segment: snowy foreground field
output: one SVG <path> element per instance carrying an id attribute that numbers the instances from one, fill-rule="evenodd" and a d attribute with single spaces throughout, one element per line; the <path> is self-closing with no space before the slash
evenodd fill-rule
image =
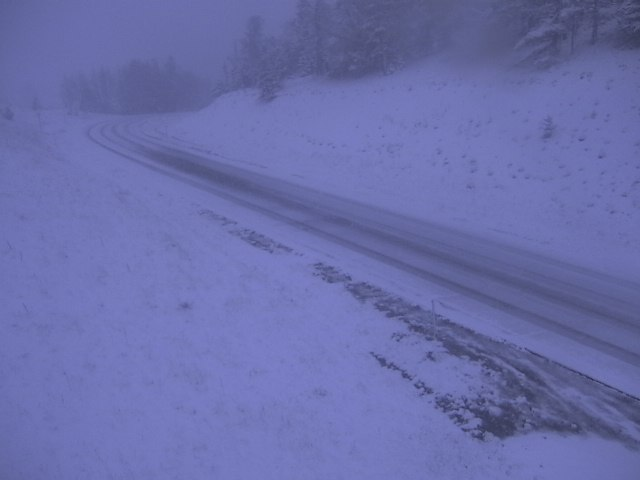
<path id="1" fill-rule="evenodd" d="M 278 225 L 207 193 L 155 173 L 92 144 L 83 132 L 99 118 L 73 119 L 46 112 L 41 125 L 27 112 L 19 112 L 15 122 L 0 122 L 0 479 L 31 479 L 637 479 L 640 468 L 640 413 L 637 401 L 504 344 L 474 334 L 443 319 L 436 331 L 415 322 L 422 312 L 323 254 L 288 242 Z M 633 278 L 640 255 L 640 109 L 640 63 L 637 54 L 602 55 L 546 74 L 495 79 L 489 71 L 475 82 L 433 69 L 405 71 L 394 77 L 341 85 L 304 80 L 290 86 L 270 105 L 258 104 L 247 91 L 221 98 L 209 109 L 189 117 L 149 124 L 150 129 L 234 162 L 423 217 L 467 226 L 472 231 L 514 239 L 514 243 L 569 257 Z M 551 116 L 555 127 L 544 140 L 544 117 Z"/>

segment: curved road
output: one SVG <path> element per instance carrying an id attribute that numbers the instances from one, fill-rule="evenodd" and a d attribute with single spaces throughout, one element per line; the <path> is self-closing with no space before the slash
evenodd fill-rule
<path id="1" fill-rule="evenodd" d="M 355 202 L 229 165 L 178 147 L 159 136 L 151 135 L 138 128 L 139 120 L 124 122 L 108 122 L 95 125 L 87 132 L 90 138 L 102 146 L 155 170 L 208 189 L 218 195 L 291 224 L 445 287 L 449 290 L 539 325 L 545 329 L 572 339 L 624 362 L 635 368 L 640 368 L 640 284 L 616 278 L 460 232 L 377 209 Z"/>

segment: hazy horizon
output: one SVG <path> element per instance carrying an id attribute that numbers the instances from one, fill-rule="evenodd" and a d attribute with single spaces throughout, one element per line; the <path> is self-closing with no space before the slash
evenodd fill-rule
<path id="1" fill-rule="evenodd" d="M 279 0 L 268 2 L 257 0 L 164 0 L 160 2 L 153 0 L 0 0 L 0 72 L 0 101 L 27 106 L 37 94 L 46 106 L 57 105 L 60 83 L 64 75 L 93 69 L 103 66 L 116 66 L 134 58 L 165 58 L 172 55 L 180 65 L 208 78 L 216 78 L 225 58 L 241 35 L 248 17 L 257 13 L 265 18 L 268 30 L 278 31 L 293 11 L 294 0 Z"/>

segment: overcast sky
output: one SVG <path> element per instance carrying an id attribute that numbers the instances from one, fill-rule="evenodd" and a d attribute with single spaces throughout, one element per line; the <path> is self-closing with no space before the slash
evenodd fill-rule
<path id="1" fill-rule="evenodd" d="M 114 66 L 133 58 L 161 58 L 172 54 L 180 65 L 210 76 L 217 76 L 223 59 L 243 32 L 246 19 L 253 14 L 260 14 L 266 19 L 267 27 L 277 32 L 293 11 L 295 0 L 0 0 L 0 103 L 4 101 L 25 104 L 36 94 L 42 97 L 45 104 L 54 102 L 63 74 L 107 65 Z"/>

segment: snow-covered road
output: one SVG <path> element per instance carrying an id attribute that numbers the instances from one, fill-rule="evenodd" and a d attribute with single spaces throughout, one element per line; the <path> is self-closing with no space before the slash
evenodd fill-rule
<path id="1" fill-rule="evenodd" d="M 100 123 L 90 129 L 89 134 L 94 141 L 147 166 L 191 183 L 304 230 L 443 287 L 452 294 L 489 307 L 504 316 L 526 322 L 538 332 L 545 332 L 582 345 L 584 351 L 612 358 L 631 372 L 637 372 L 640 366 L 640 285 L 631 280 L 617 278 L 458 231 L 384 211 L 215 160 L 212 155 L 198 154 L 144 128 L 144 122 L 137 121 Z M 618 382 L 599 371 L 587 371 L 586 373 L 626 390 L 631 381 Z M 555 358 L 566 364 L 565 358 Z"/>

